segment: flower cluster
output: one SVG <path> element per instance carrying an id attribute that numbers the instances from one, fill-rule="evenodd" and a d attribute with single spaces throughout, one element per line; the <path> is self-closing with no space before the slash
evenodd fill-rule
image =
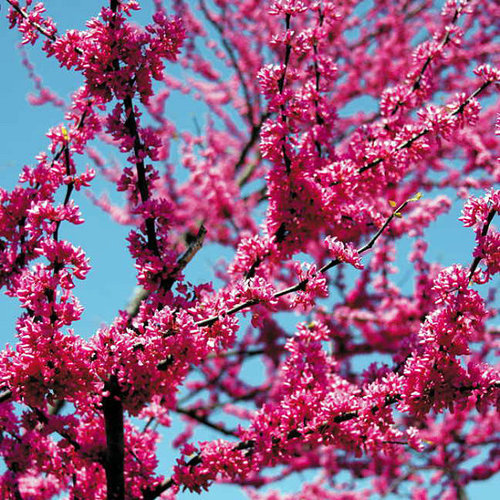
<path id="1" fill-rule="evenodd" d="M 34 45 L 42 37 L 44 54 L 83 77 L 81 87 L 70 96 L 62 122 L 48 130 L 48 150 L 20 169 L 19 183 L 10 191 L 0 187 L 0 285 L 19 305 L 15 342 L 0 353 L 0 453 L 6 465 L 0 477 L 1 498 L 172 498 L 185 489 L 200 493 L 217 481 L 243 485 L 255 499 L 364 499 L 410 493 L 413 498 L 462 498 L 467 484 L 492 477 L 499 469 L 491 436 L 500 429 L 498 412 L 499 374 L 492 361 L 495 348 L 494 297 L 481 287 L 500 271 L 500 236 L 494 224 L 500 208 L 500 192 L 492 187 L 498 180 L 499 137 L 491 131 L 496 114 L 490 97 L 500 78 L 493 56 L 500 49 L 492 20 L 499 16 L 495 2 L 445 1 L 410 5 L 407 1 L 369 2 L 226 0 L 190 2 L 154 0 L 152 18 L 140 26 L 139 1 L 111 0 L 82 28 L 58 33 L 42 2 L 8 0 L 10 27 L 20 31 L 22 43 Z M 84 309 L 76 294 L 91 269 L 85 250 L 65 237 L 89 225 L 76 202 L 80 190 L 117 222 L 130 226 L 125 242 L 135 266 L 137 290 L 130 304 L 94 331 L 77 334 Z M 464 263 L 454 263 L 445 250 L 437 264 L 430 256 L 437 253 L 428 226 L 441 227 L 443 213 L 454 219 L 456 199 L 465 200 L 461 221 L 475 233 L 476 246 Z M 321 472 L 295 494 L 257 493 L 257 488 L 313 469 Z M 63 100 L 44 87 L 32 64 L 22 57 L 39 95 L 30 102 L 63 105 Z M 176 461 L 170 472 L 159 465 L 160 441 L 166 435 Z M 122 197 L 95 194 L 98 174 Z M 413 238 L 407 265 L 401 254 Z M 211 270 L 212 255 L 222 257 Z M 96 168 L 85 167 L 84 154 Z"/>
<path id="2" fill-rule="evenodd" d="M 328 236 L 325 240 L 326 245 L 331 254 L 334 259 L 351 264 L 358 269 L 363 269 L 363 266 L 361 262 L 359 253 L 352 245 L 346 244 L 340 241 L 336 237 L 332 237 Z"/>
<path id="3" fill-rule="evenodd" d="M 500 213 L 500 190 L 491 190 L 482 198 L 471 197 L 465 205 L 460 219 L 466 227 L 473 227 L 476 237 L 476 247 L 474 250 L 474 255 L 478 263 L 483 262 L 486 266 L 486 277 L 488 278 L 500 271 L 500 253 L 499 248 L 500 234 L 497 230 L 488 228 L 495 215 Z"/>

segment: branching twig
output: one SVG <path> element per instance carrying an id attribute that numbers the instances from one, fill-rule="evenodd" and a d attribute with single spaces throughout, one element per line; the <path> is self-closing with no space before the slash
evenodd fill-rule
<path id="1" fill-rule="evenodd" d="M 30 21 L 28 22 L 38 31 L 49 40 L 54 43 L 57 39 L 55 35 L 50 33 L 42 26 L 38 23 L 28 19 L 29 17 L 25 10 L 19 7 L 19 5 L 11 0 L 6 0 L 11 6 L 15 10 L 25 19 Z M 84 52 L 78 47 L 74 47 L 75 52 L 77 52 L 80 56 Z"/>
<path id="2" fill-rule="evenodd" d="M 246 308 L 259 303 L 259 299 L 250 299 L 237 305 L 236 305 L 226 311 L 197 322 L 196 325 L 200 327 L 206 326 L 210 326 L 223 317 L 234 314 Z M 407 200 L 398 207 L 390 216 L 369 242 L 358 250 L 358 253 L 361 254 L 372 248 L 375 243 L 396 215 L 402 211 L 411 200 Z M 278 298 L 300 290 L 304 290 L 309 280 L 306 278 L 295 284 L 282 290 L 278 291 L 273 294 L 273 298 Z M 342 263 L 342 261 L 338 259 L 334 259 L 318 270 L 314 277 L 320 274 L 323 274 L 330 269 Z"/>
<path id="3" fill-rule="evenodd" d="M 216 424 L 212 422 L 206 417 L 199 414 L 195 408 L 191 409 L 186 409 L 178 406 L 175 410 L 177 413 L 185 415 L 197 421 L 202 424 L 219 432 L 223 434 L 228 436 L 237 437 L 237 433 L 233 430 L 227 429 L 221 425 Z"/>
<path id="4" fill-rule="evenodd" d="M 455 116 L 462 112 L 467 104 L 489 86 L 493 82 L 489 81 L 486 81 L 469 96 L 465 100 L 458 108 L 449 113 L 450 116 Z M 409 147 L 417 140 L 423 136 L 428 134 L 432 131 L 428 128 L 425 128 L 413 136 L 409 139 L 401 143 L 396 147 L 394 151 L 398 152 Z M 374 160 L 373 160 L 359 169 L 358 172 L 361 173 L 374 167 L 382 163 L 385 159 L 384 157 L 380 157 Z"/>
<path id="5" fill-rule="evenodd" d="M 243 91 L 247 107 L 247 117 L 251 125 L 255 128 L 253 113 L 253 108 L 247 83 L 246 82 L 242 71 L 238 63 L 238 60 L 232 46 L 228 42 L 224 36 L 224 29 L 210 14 L 205 4 L 204 0 L 199 0 L 199 6 L 206 18 L 219 33 L 221 38 L 222 43 L 227 52 L 240 81 Z"/>

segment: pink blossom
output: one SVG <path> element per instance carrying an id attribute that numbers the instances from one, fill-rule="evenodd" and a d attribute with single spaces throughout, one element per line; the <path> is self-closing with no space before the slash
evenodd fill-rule
<path id="1" fill-rule="evenodd" d="M 0 479 L 0 498 L 173 498 L 182 491 L 205 492 L 218 482 L 242 486 L 254 500 L 359 499 L 408 493 L 415 499 L 462 497 L 470 482 L 492 478 L 500 469 L 492 438 L 498 431 L 499 369 L 494 365 L 496 302 L 485 286 L 500 269 L 500 237 L 495 225 L 500 207 L 498 164 L 500 149 L 493 95 L 499 76 L 493 60 L 499 48 L 492 22 L 498 15 L 496 3 L 452 0 L 408 6 L 408 2 L 334 2 L 330 0 L 216 1 L 153 1 L 151 19 L 141 25 L 137 0 L 108 2 L 80 28 L 58 33 L 42 2 L 9 0 L 8 21 L 33 48 L 77 75 L 80 87 L 69 95 L 67 107 L 46 134 L 46 151 L 19 165 L 19 183 L 10 190 L 0 187 L 0 284 L 18 312 L 13 341 L 0 354 L 0 452 L 5 464 Z M 85 253 L 85 231 L 92 229 L 78 191 L 82 191 L 115 222 L 130 226 L 123 244 L 129 250 L 137 287 L 132 300 L 109 321 L 90 331 L 81 320 L 89 301 L 77 298 L 93 264 Z M 464 200 L 461 221 L 475 239 L 475 249 L 455 263 L 446 247 L 439 252 L 431 236 L 455 220 L 454 202 Z M 37 94 L 31 103 L 58 102 L 27 59 L 23 60 Z M 261 489 L 299 474 L 309 478 L 293 493 Z M 101 193 L 99 175 L 116 194 Z M 165 452 L 173 457 L 170 468 L 157 459 Z M 91 271 L 106 278 L 106 268 Z"/>
<path id="2" fill-rule="evenodd" d="M 328 236 L 325 240 L 326 246 L 331 253 L 334 259 L 338 259 L 339 261 L 348 263 L 359 269 L 363 269 L 363 266 L 358 251 L 354 248 L 352 244 L 346 244 L 340 241 L 335 237 Z"/>

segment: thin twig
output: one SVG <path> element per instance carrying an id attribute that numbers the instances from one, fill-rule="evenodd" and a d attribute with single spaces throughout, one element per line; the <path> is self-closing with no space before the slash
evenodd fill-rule
<path id="1" fill-rule="evenodd" d="M 29 17 L 25 10 L 19 7 L 19 5 L 11 0 L 6 0 L 11 6 L 15 10 L 25 19 L 29 21 L 32 26 L 49 40 L 54 43 L 57 39 L 55 35 L 50 33 L 42 26 L 38 23 L 28 19 Z M 78 47 L 74 47 L 75 52 L 76 52 L 80 55 L 84 54 L 83 50 Z"/>
<path id="2" fill-rule="evenodd" d="M 223 317 L 234 314 L 246 308 L 259 303 L 259 299 L 251 299 L 236 305 L 226 311 L 197 322 L 196 325 L 200 327 L 210 326 Z M 408 199 L 398 207 L 389 217 L 369 242 L 358 250 L 358 253 L 361 254 L 372 248 L 375 243 L 396 215 L 402 211 L 410 201 Z M 295 284 L 282 290 L 278 291 L 273 294 L 273 298 L 278 298 L 297 291 L 304 290 L 309 280 L 310 279 L 303 279 Z M 338 259 L 334 259 L 319 269 L 313 277 L 323 274 L 330 269 L 342 263 L 342 261 Z"/>
<path id="3" fill-rule="evenodd" d="M 493 82 L 489 81 L 486 81 L 479 87 L 469 96 L 465 100 L 458 108 L 449 113 L 449 116 L 455 116 L 462 112 L 467 104 L 489 86 Z M 409 139 L 401 143 L 396 147 L 394 151 L 400 151 L 409 147 L 417 140 L 423 136 L 428 134 L 432 131 L 428 128 L 425 128 L 413 136 Z M 359 169 L 358 172 L 361 173 L 374 167 L 378 165 L 383 162 L 387 158 L 380 157 L 374 160 L 373 160 Z"/>
<path id="4" fill-rule="evenodd" d="M 237 437 L 237 433 L 233 430 L 227 429 L 221 425 L 216 424 L 212 422 L 205 416 L 199 414 L 196 408 L 190 409 L 186 409 L 178 406 L 175 410 L 178 413 L 189 417 L 204 425 L 217 431 L 223 434 L 228 436 Z"/>
<path id="5" fill-rule="evenodd" d="M 221 38 L 222 43 L 228 54 L 234 68 L 240 81 L 243 91 L 247 107 L 247 118 L 254 129 L 255 127 L 253 113 L 253 108 L 247 83 L 246 82 L 242 71 L 238 63 L 238 60 L 232 46 L 229 44 L 224 36 L 224 29 L 218 22 L 214 20 L 207 8 L 204 0 L 199 0 L 199 6 L 206 18 L 219 33 Z"/>

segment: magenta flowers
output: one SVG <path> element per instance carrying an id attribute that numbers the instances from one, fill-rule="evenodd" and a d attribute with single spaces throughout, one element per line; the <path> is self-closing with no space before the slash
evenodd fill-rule
<path id="1" fill-rule="evenodd" d="M 143 27 L 136 20 L 142 1 L 109 0 L 84 29 L 59 32 L 47 6 L 30 1 L 4 0 L 11 27 L 20 31 L 22 44 L 32 44 L 62 68 L 81 73 L 83 84 L 72 95 L 63 117 L 47 134 L 49 148 L 20 170 L 19 183 L 11 192 L 0 188 L 0 286 L 20 303 L 15 345 L 5 347 L 0 356 L 0 449 L 5 465 L 0 478 L 0 497 L 7 499 L 168 499 L 185 490 L 202 493 L 216 482 L 238 484 L 251 499 L 365 499 L 399 494 L 415 499 L 464 499 L 470 483 L 491 478 L 500 468 L 498 448 L 500 374 L 495 365 L 496 335 L 493 285 L 500 268 L 500 234 L 493 224 L 500 210 L 500 132 L 495 99 L 500 84 L 498 4 L 479 0 L 422 1 L 360 2 L 277 0 L 154 1 L 152 19 Z M 138 290 L 132 302 L 113 321 L 82 339 L 72 329 L 83 313 L 76 284 L 92 269 L 84 249 L 61 237 L 60 226 L 86 224 L 72 194 L 83 189 L 115 222 L 131 226 L 125 244 L 134 260 Z M 475 236 L 475 248 L 467 261 L 440 265 L 425 256 L 432 243 L 425 230 L 458 201 L 463 208 L 460 220 Z M 224 245 L 232 257 L 216 269 L 218 282 L 189 283 L 184 274 L 202 246 Z M 169 114 L 169 103 L 179 92 L 201 103 L 208 112 L 191 129 L 183 130 Z M 91 191 L 96 174 L 106 177 L 124 197 L 120 207 Z M 402 288 L 395 276 L 401 257 L 400 242 L 405 237 L 413 240 L 407 264 L 413 286 Z M 294 494 L 260 489 L 304 471 L 314 471 Z M 63 105 L 63 100 L 44 87 L 27 58 L 23 59 L 40 93 L 31 103 Z M 99 141 L 115 148 L 122 161 L 112 161 L 99 151 Z M 169 471 L 157 464 L 163 449 L 174 457 Z M 172 416 L 180 414 L 183 427 L 172 437 Z M 258 375 L 248 377 L 247 364 L 258 359 Z M 209 438 L 200 441 L 199 429 L 210 429 Z M 357 100 L 378 104 L 361 110 Z M 367 367 L 359 360 L 368 355 L 374 362 Z"/>

